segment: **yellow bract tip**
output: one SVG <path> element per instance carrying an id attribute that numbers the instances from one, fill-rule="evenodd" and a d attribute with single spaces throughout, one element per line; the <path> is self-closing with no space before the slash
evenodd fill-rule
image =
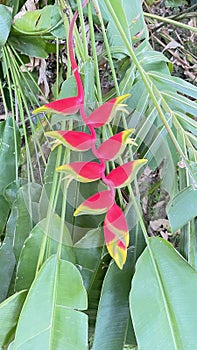
<path id="1" fill-rule="evenodd" d="M 32 111 L 32 114 L 36 114 L 45 112 L 49 110 L 44 104 L 43 106 L 41 106 Z"/>
<path id="2" fill-rule="evenodd" d="M 116 104 L 122 103 L 121 102 L 131 96 L 129 95 L 131 94 L 124 94 L 126 95 L 118 96 L 116 100 Z"/>

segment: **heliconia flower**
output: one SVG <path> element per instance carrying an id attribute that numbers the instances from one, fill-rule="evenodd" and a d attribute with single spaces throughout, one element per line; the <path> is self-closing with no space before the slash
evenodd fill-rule
<path id="1" fill-rule="evenodd" d="M 109 123 L 114 116 L 116 111 L 122 107 L 125 106 L 120 103 L 131 95 L 129 94 L 125 94 L 125 95 L 114 98 L 107 102 L 102 105 L 92 112 L 87 118 L 87 119 L 83 121 L 88 125 L 92 125 L 94 128 L 98 128 L 106 124 L 107 123 Z"/>
<path id="2" fill-rule="evenodd" d="M 113 160 L 116 158 L 124 151 L 126 144 L 133 143 L 134 143 L 132 139 L 129 138 L 130 134 L 135 130 L 133 129 L 127 129 L 129 130 L 125 130 L 116 134 L 105 141 L 99 146 L 98 151 L 99 157 L 100 157 L 105 160 Z"/>
<path id="3" fill-rule="evenodd" d="M 101 192 L 99 192 L 93 195 L 86 200 L 82 203 L 79 206 L 75 211 L 73 215 L 76 216 L 86 214 L 91 214 L 96 215 L 104 213 L 112 206 L 114 202 L 114 198 L 111 191 L 107 190 Z"/>
<path id="4" fill-rule="evenodd" d="M 46 132 L 45 134 L 50 137 L 54 138 L 58 140 L 65 146 L 74 151 L 86 151 L 90 149 L 92 145 L 92 139 L 91 135 L 84 132 L 76 131 L 62 130 L 58 130 L 60 131 L 54 131 Z"/>
<path id="5" fill-rule="evenodd" d="M 40 113 L 43 112 L 54 112 L 64 114 L 66 115 L 73 114 L 77 113 L 80 107 L 80 105 L 82 102 L 81 97 L 77 96 L 72 96 L 72 97 L 60 99 L 61 100 L 56 100 L 39 107 L 32 112 L 34 114 Z"/>
<path id="6" fill-rule="evenodd" d="M 61 172 L 65 172 L 76 180 L 84 183 L 89 182 L 95 181 L 101 178 L 102 176 L 102 166 L 100 163 L 94 162 L 74 162 L 69 164 L 65 164 L 56 168 L 56 170 Z"/>
<path id="7" fill-rule="evenodd" d="M 116 204 L 114 204 L 108 211 L 105 218 L 104 223 L 104 235 L 107 248 L 109 252 L 109 253 L 115 261 L 119 268 L 122 269 L 127 257 L 127 249 L 129 242 L 129 232 L 127 224 L 126 219 L 123 212 L 120 207 Z"/>
<path id="8" fill-rule="evenodd" d="M 111 171 L 106 177 L 106 178 L 112 182 L 114 187 L 117 188 L 125 187 L 127 185 L 132 182 L 137 172 L 141 167 L 143 165 L 148 161 L 145 159 L 138 159 L 140 160 L 135 160 L 131 161 L 119 166 Z"/>

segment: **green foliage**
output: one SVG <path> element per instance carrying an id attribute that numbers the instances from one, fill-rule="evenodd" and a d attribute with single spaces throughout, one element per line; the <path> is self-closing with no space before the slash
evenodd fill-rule
<path id="1" fill-rule="evenodd" d="M 169 349 L 190 349 L 194 347 L 196 342 L 195 325 L 197 306 L 196 300 L 197 282 L 197 277 L 196 272 L 174 249 L 169 243 L 159 238 L 151 238 L 149 242 L 149 247 L 145 249 L 136 266 L 136 272 L 132 283 L 132 287 L 130 295 L 130 303 L 131 313 L 138 344 L 140 348 L 147 350 L 152 347 L 160 349 L 165 348 L 167 343 Z"/>
<path id="2" fill-rule="evenodd" d="M 12 18 L 12 14 L 9 8 L 3 5 L 0 5 L 0 50 L 6 42 L 10 32 Z"/>
<path id="3" fill-rule="evenodd" d="M 87 316 L 79 310 L 84 310 L 87 306 L 87 301 L 86 292 L 83 286 L 82 279 L 79 272 L 75 266 L 68 262 L 63 260 L 58 260 L 55 256 L 51 256 L 45 263 L 33 283 L 28 294 L 24 304 L 23 309 L 20 315 L 14 343 L 13 346 L 18 349 L 25 349 L 26 347 L 39 348 L 41 343 L 46 350 L 47 348 L 75 350 L 76 348 L 87 349 Z"/>

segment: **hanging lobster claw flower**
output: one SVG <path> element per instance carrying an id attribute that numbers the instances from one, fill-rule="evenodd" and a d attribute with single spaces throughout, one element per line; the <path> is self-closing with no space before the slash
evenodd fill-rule
<path id="1" fill-rule="evenodd" d="M 109 253 L 115 261 L 119 268 L 122 269 L 127 257 L 127 249 L 129 242 L 129 232 L 127 224 L 126 219 L 123 212 L 120 207 L 116 204 L 114 204 L 108 211 L 105 218 L 104 223 L 104 235 L 106 243 L 107 248 L 109 252 Z"/>
<path id="2" fill-rule="evenodd" d="M 72 97 L 60 99 L 60 100 L 53 101 L 37 108 L 31 113 L 36 114 L 44 112 L 54 112 L 63 114 L 68 115 L 77 113 L 79 110 L 81 102 L 82 104 L 81 97 L 77 96 L 72 96 Z"/>
<path id="3" fill-rule="evenodd" d="M 119 156 L 124 150 L 127 144 L 135 144 L 132 139 L 129 138 L 130 134 L 135 130 L 133 129 L 129 129 L 118 133 L 108 139 L 101 144 L 98 149 L 99 156 L 103 159 L 107 161 L 109 160 L 113 160 Z"/>
<path id="4" fill-rule="evenodd" d="M 54 131 L 46 132 L 45 134 L 50 137 L 57 139 L 62 144 L 70 149 L 74 151 L 86 151 L 90 149 L 92 145 L 92 139 L 91 135 L 84 132 L 76 131 L 62 130 L 58 130 L 60 131 Z"/>
<path id="5" fill-rule="evenodd" d="M 74 179 L 83 183 L 96 181 L 102 177 L 102 166 L 100 163 L 92 162 L 73 162 L 75 163 L 66 164 L 59 166 L 56 170 L 61 172 L 65 172 L 69 175 Z"/>
<path id="6" fill-rule="evenodd" d="M 104 213 L 113 205 L 114 201 L 114 196 L 113 196 L 111 191 L 107 190 L 104 191 L 100 192 L 99 192 L 90 197 L 82 203 L 79 206 L 75 211 L 73 215 L 75 216 L 80 215 L 87 214 L 91 214 L 96 215 Z"/>
<path id="7" fill-rule="evenodd" d="M 127 185 L 132 182 L 137 172 L 147 161 L 146 159 L 138 159 L 140 160 L 135 160 L 131 161 L 119 166 L 111 171 L 106 177 L 106 178 L 112 182 L 114 187 L 117 188 L 125 187 Z"/>
<path id="8" fill-rule="evenodd" d="M 125 95 L 114 98 L 107 102 L 102 105 L 95 110 L 89 115 L 85 121 L 86 124 L 89 125 L 93 126 L 94 128 L 98 128 L 110 122 L 111 120 L 114 116 L 116 111 L 125 105 L 121 104 L 121 102 L 130 96 L 130 94 L 125 94 Z"/>

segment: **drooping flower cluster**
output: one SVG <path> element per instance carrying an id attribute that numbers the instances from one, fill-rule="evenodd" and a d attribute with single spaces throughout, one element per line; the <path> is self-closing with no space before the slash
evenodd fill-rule
<path id="1" fill-rule="evenodd" d="M 99 107 L 88 116 L 86 115 L 84 107 L 84 94 L 83 87 L 74 54 L 73 43 L 73 29 L 78 13 L 76 10 L 71 22 L 68 39 L 69 39 L 69 55 L 78 90 L 77 96 L 54 101 L 38 108 L 33 112 L 36 113 L 47 111 L 54 111 L 59 113 L 68 115 L 73 114 L 79 111 L 84 123 L 89 128 L 89 133 L 78 131 L 64 130 L 47 132 L 47 135 L 56 139 L 71 150 L 76 151 L 83 152 L 91 149 L 98 161 L 82 162 L 75 162 L 63 165 L 57 168 L 57 171 L 62 171 L 66 173 L 74 179 L 81 182 L 87 183 L 101 179 L 108 189 L 97 193 L 87 199 L 75 210 L 74 215 L 92 214 L 95 215 L 106 213 L 103 226 L 106 245 L 109 252 L 121 270 L 126 260 L 127 253 L 127 249 L 129 242 L 129 231 L 125 216 L 121 208 L 117 205 L 115 200 L 116 188 L 120 188 L 124 187 L 130 183 L 134 177 L 137 171 L 146 161 L 145 159 L 133 160 L 117 167 L 106 175 L 106 162 L 116 159 L 124 150 L 127 144 L 133 141 L 129 138 L 134 129 L 125 130 L 118 133 L 106 140 L 96 149 L 96 133 L 95 129 L 102 127 L 111 121 L 118 110 L 122 108 L 122 103 L 129 95 L 120 96 L 112 99 Z M 82 5 L 84 7 L 89 0 L 85 0 Z"/>

